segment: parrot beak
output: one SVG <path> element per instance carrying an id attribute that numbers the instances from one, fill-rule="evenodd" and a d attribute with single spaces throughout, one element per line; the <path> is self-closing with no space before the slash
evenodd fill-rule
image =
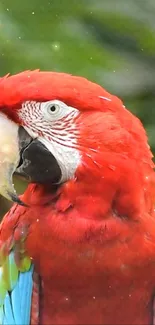
<path id="1" fill-rule="evenodd" d="M 4 114 L 0 113 L 0 193 L 1 195 L 9 200 L 16 202 L 22 205 L 24 205 L 24 204 L 18 197 L 14 188 L 13 182 L 12 181 L 12 177 L 15 170 L 19 162 L 20 158 L 19 150 L 18 137 L 18 125 L 13 122 L 7 118 Z"/>

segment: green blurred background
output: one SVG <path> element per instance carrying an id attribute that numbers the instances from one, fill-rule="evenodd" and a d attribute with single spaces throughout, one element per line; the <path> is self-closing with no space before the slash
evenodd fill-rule
<path id="1" fill-rule="evenodd" d="M 39 68 L 45 70 L 51 70 L 62 71 L 84 76 L 102 85 L 111 92 L 121 97 L 127 107 L 139 117 L 146 127 L 152 149 L 155 153 L 155 36 L 155 0 L 28 0 L 24 1 L 18 0 L 0 0 L 0 75 L 2 76 L 8 73 L 16 73 L 25 69 L 32 69 Z M 0 198 L 0 217 L 8 210 L 10 204 L 5 200 Z M 25 185 L 20 180 L 15 180 L 16 188 L 19 193 L 23 192 Z"/>

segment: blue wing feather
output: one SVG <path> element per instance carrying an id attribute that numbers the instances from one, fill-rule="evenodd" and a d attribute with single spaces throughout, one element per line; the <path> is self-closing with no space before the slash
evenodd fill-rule
<path id="1" fill-rule="evenodd" d="M 19 289 L 19 279 L 17 283 L 17 284 L 13 290 L 11 295 L 12 301 L 12 308 L 14 316 L 15 324 L 19 324 L 22 318 L 21 311 L 21 293 Z M 25 292 L 24 288 L 23 287 L 23 292 Z M 19 278 L 20 280 L 20 276 L 19 274 Z M 19 302 L 20 300 L 20 304 Z"/>
<path id="2" fill-rule="evenodd" d="M 0 316 L 1 322 L 0 324 L 5 325 L 29 325 L 30 323 L 31 301 L 33 286 L 33 281 L 32 277 L 33 273 L 33 266 L 31 266 L 29 270 L 25 272 L 19 272 L 18 280 L 17 281 L 12 291 L 6 294 L 3 307 L 3 313 L 0 309 Z"/>
<path id="3" fill-rule="evenodd" d="M 9 294 L 7 292 L 4 302 L 4 316 L 3 323 L 6 324 L 10 324 L 14 325 L 15 324 L 12 310 L 11 301 Z"/>
<path id="4" fill-rule="evenodd" d="M 0 324 L 3 324 L 4 315 L 4 311 L 3 306 L 0 306 Z"/>
<path id="5" fill-rule="evenodd" d="M 26 274 L 21 272 L 20 277 L 21 288 L 23 283 L 24 285 L 25 291 L 25 295 L 22 295 L 22 303 L 21 308 L 23 324 L 29 324 L 28 321 L 30 322 L 31 303 L 32 291 L 33 285 L 33 281 L 32 277 L 33 273 L 33 267 L 26 273 L 29 273 L 26 279 L 24 276 Z"/>

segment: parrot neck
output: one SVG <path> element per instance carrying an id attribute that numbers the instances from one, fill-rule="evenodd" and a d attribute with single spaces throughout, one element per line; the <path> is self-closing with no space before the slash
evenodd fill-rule
<path id="1" fill-rule="evenodd" d="M 74 179 L 58 186 L 49 185 L 38 185 L 30 184 L 24 194 L 23 198 L 24 202 L 31 206 L 51 204 L 59 212 L 67 212 L 72 209 L 86 218 L 96 220 L 102 220 L 112 214 L 122 218 L 130 218 L 135 219 L 144 213 L 150 211 L 153 207 L 153 195 L 149 194 L 154 192 L 154 174 L 150 166 L 145 170 L 141 167 L 140 172 L 132 161 L 121 160 L 121 164 L 115 158 L 115 163 L 109 164 L 109 162 L 104 164 L 100 170 L 97 170 L 93 168 L 79 168 Z"/>

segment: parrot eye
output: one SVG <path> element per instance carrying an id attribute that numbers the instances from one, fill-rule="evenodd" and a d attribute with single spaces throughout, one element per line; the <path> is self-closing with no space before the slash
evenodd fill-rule
<path id="1" fill-rule="evenodd" d="M 47 111 L 50 115 L 59 114 L 61 108 L 60 107 L 58 104 L 54 104 L 53 106 L 53 104 L 49 104 L 48 106 L 47 104 Z"/>
<path id="2" fill-rule="evenodd" d="M 55 121 L 60 119 L 64 117 L 73 112 L 73 108 L 68 106 L 64 103 L 60 101 L 56 100 L 52 100 L 54 101 L 45 102 L 41 103 L 41 106 L 43 113 L 45 119 L 51 121 Z"/>
<path id="3" fill-rule="evenodd" d="M 49 111 L 52 113 L 53 112 L 55 112 L 56 108 L 56 107 L 57 106 L 53 105 L 49 107 Z"/>
<path id="4" fill-rule="evenodd" d="M 61 106 L 57 103 L 47 102 L 49 103 L 43 103 L 44 105 L 44 111 L 46 118 L 54 120 L 60 118 L 61 118 L 61 113 L 62 109 Z"/>

